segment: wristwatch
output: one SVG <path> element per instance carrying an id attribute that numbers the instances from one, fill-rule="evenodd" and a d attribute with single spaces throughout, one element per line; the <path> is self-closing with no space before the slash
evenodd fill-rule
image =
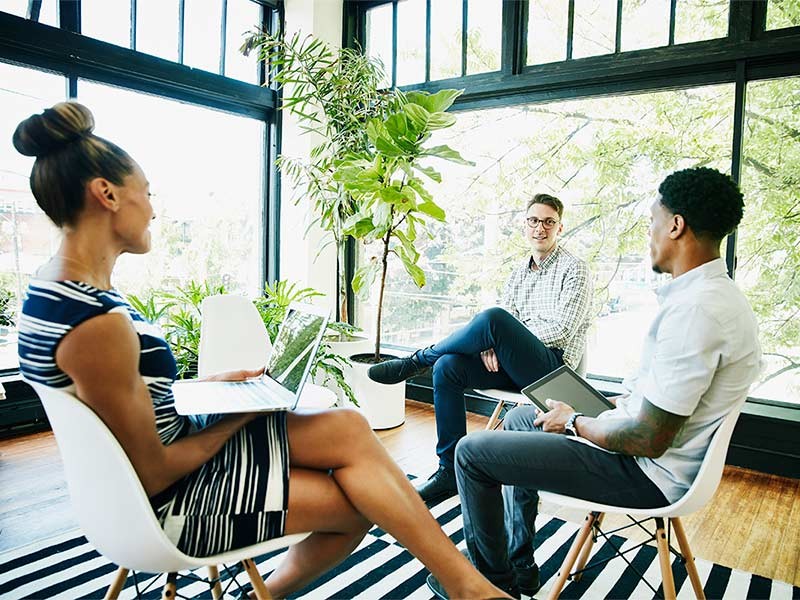
<path id="1" fill-rule="evenodd" d="M 569 418 L 566 423 L 564 427 L 566 435 L 572 435 L 570 436 L 580 437 L 575 427 L 575 423 L 577 418 L 581 416 L 584 416 L 583 413 L 578 412 L 574 412 Z"/>

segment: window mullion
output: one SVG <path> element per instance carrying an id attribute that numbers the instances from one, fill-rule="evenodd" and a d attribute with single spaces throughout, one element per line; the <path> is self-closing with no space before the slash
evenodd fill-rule
<path id="1" fill-rule="evenodd" d="M 431 4 L 432 0 L 426 0 L 426 27 L 425 50 L 425 82 L 430 82 L 431 55 Z"/>
<path id="2" fill-rule="evenodd" d="M 568 9 L 567 37 L 566 60 L 572 60 L 573 48 L 574 24 L 575 10 L 575 0 L 569 0 Z"/>
<path id="3" fill-rule="evenodd" d="M 391 70 L 391 79 L 392 87 L 396 87 L 397 75 L 397 41 L 398 37 L 397 33 L 398 25 L 398 0 L 393 0 L 392 5 L 392 31 Z"/>
<path id="4" fill-rule="evenodd" d="M 467 72 L 468 33 L 468 0 L 462 0 L 462 24 L 461 41 L 462 41 L 461 48 L 461 75 L 462 77 L 466 76 Z"/>
<path id="5" fill-rule="evenodd" d="M 670 12 L 669 17 L 670 21 L 669 26 L 669 30 L 668 45 L 670 46 L 674 45 L 675 41 L 676 11 L 677 13 L 677 0 L 670 0 Z"/>
<path id="6" fill-rule="evenodd" d="M 130 47 L 132 50 L 136 50 L 137 12 L 137 0 L 131 0 L 130 19 Z"/>
<path id="7" fill-rule="evenodd" d="M 746 64 L 744 60 L 739 60 L 736 65 L 736 73 L 733 124 L 732 147 L 731 177 L 737 184 L 741 185 L 741 176 L 746 97 Z M 735 230 L 726 238 L 726 263 L 730 277 L 734 279 L 736 270 L 736 256 L 737 230 Z"/>
<path id="8" fill-rule="evenodd" d="M 503 1 L 502 9 L 501 72 L 515 75 L 521 73 L 526 63 L 527 45 L 527 17 L 529 4 L 527 0 Z"/>
<path id="9" fill-rule="evenodd" d="M 179 0 L 178 30 L 178 62 L 182 65 L 184 62 L 184 49 L 185 27 L 185 0 Z"/>
<path id="10" fill-rule="evenodd" d="M 27 17 L 30 20 L 37 22 L 39 21 L 40 12 L 41 10 L 42 0 L 28 0 Z"/>
<path id="11" fill-rule="evenodd" d="M 221 8 L 220 42 L 220 50 L 219 75 L 225 76 L 226 47 L 227 41 L 227 8 L 228 4 L 227 0 L 221 0 L 222 3 Z"/>

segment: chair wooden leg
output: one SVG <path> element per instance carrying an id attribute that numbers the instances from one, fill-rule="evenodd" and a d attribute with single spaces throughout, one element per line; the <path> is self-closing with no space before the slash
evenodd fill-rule
<path id="1" fill-rule="evenodd" d="M 705 600 L 704 590 L 699 575 L 697 571 L 694 557 L 691 551 L 685 532 L 679 517 L 669 519 L 673 528 L 682 554 L 685 561 L 685 566 L 697 600 Z"/>
<path id="2" fill-rule="evenodd" d="M 599 513 L 592 512 L 587 516 L 581 529 L 577 534 L 575 539 L 557 575 L 556 581 L 548 596 L 548 600 L 556 600 L 559 596 L 581 551 L 586 543 L 592 531 L 595 522 L 599 515 Z"/>
<path id="3" fill-rule="evenodd" d="M 501 412 L 504 405 L 504 400 L 498 400 L 496 407 L 490 417 L 488 422 L 486 426 L 486 430 L 493 430 L 497 425 L 500 421 L 499 417 Z"/>
<path id="4" fill-rule="evenodd" d="M 656 518 L 656 537 L 660 566 L 662 577 L 663 592 L 665 600 L 676 600 L 676 593 L 671 564 L 671 557 L 664 524 L 663 518 Z"/>
<path id="5" fill-rule="evenodd" d="M 162 593 L 162 600 L 175 600 L 176 596 L 176 587 L 177 573 L 172 572 L 167 574 L 167 579 L 163 588 Z"/>
<path id="6" fill-rule="evenodd" d="M 116 600 L 128 576 L 129 570 L 123 567 L 119 567 L 115 574 L 115 576 L 104 597 L 104 600 Z"/>
<path id="7" fill-rule="evenodd" d="M 207 565 L 207 571 L 211 589 L 213 600 L 220 600 L 223 595 L 222 588 L 219 579 L 219 571 L 217 565 Z"/>
<path id="8" fill-rule="evenodd" d="M 272 598 L 263 580 L 254 563 L 251 559 L 244 559 L 242 564 L 250 579 L 257 600 L 271 600 Z"/>
<path id="9" fill-rule="evenodd" d="M 597 532 L 602 524 L 605 514 L 606 513 L 600 513 L 593 526 L 593 531 L 591 536 L 585 542 L 574 568 L 574 571 L 579 572 L 584 569 L 588 561 L 589 556 L 597 538 Z M 573 577 L 573 581 L 579 581 L 581 578 L 583 573 L 576 573 Z"/>

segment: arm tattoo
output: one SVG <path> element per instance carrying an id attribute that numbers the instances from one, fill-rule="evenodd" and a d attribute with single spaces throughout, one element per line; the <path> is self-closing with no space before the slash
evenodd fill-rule
<path id="1" fill-rule="evenodd" d="M 644 399 L 638 418 L 601 420 L 593 423 L 591 439 L 606 449 L 633 456 L 658 458 L 669 448 L 688 417 L 672 414 L 655 406 Z"/>

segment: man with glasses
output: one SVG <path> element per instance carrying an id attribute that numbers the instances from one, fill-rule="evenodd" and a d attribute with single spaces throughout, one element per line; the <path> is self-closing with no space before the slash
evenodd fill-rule
<path id="1" fill-rule="evenodd" d="M 761 355 L 756 318 L 744 295 L 732 281 L 720 253 L 721 241 L 741 223 L 744 205 L 742 194 L 730 177 L 713 169 L 700 167 L 673 172 L 661 184 L 651 208 L 649 248 L 652 270 L 673 277 L 657 291 L 659 310 L 647 332 L 636 374 L 624 382 L 629 392 L 612 400 L 616 407 L 593 418 L 576 413 L 566 398 L 546 400 L 550 409 L 545 414 L 532 406 L 518 406 L 506 416 L 503 431 L 474 432 L 459 442 L 455 457 L 467 549 L 472 562 L 492 583 L 510 593 L 535 594 L 539 586 L 539 571 L 534 559 L 534 541 L 539 489 L 599 503 L 643 509 L 662 507 L 678 501 L 692 485 L 716 429 L 731 411 L 739 411 L 759 371 Z M 439 583 L 431 575 L 427 583 L 439 597 L 445 597 Z"/>
<path id="2" fill-rule="evenodd" d="M 425 502 L 432 502 L 457 494 L 454 464 L 456 444 L 466 433 L 464 390 L 468 388 L 498 388 L 518 391 L 564 364 L 576 369 L 581 360 L 591 319 L 590 312 L 592 285 L 587 265 L 560 245 L 558 241 L 562 230 L 563 203 L 549 194 L 536 194 L 527 204 L 523 228 L 531 252 L 511 274 L 502 297 L 503 308 L 492 308 L 479 313 L 464 327 L 432 346 L 418 350 L 408 357 L 386 361 L 370 368 L 368 377 L 383 384 L 399 383 L 433 366 L 433 392 L 438 441 L 436 450 L 439 458 L 439 469 L 417 489 Z"/>

